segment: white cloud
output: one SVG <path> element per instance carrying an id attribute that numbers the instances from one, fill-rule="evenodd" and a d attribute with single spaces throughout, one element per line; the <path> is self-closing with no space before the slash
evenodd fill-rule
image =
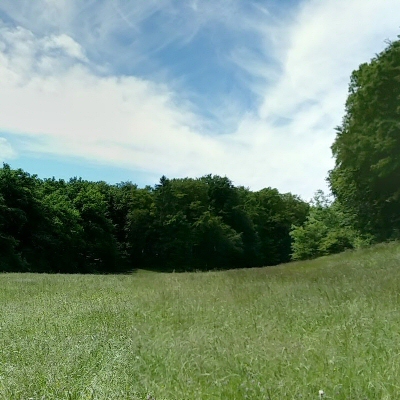
<path id="1" fill-rule="evenodd" d="M 255 89 L 261 100 L 259 112 L 243 121 L 235 134 L 236 139 L 255 145 L 250 152 L 257 165 L 263 166 L 267 177 L 264 181 L 283 189 L 303 194 L 308 197 L 319 188 L 326 188 L 325 178 L 328 170 L 333 167 L 330 148 L 335 136 L 334 127 L 341 123 L 350 75 L 361 63 L 366 62 L 385 47 L 384 39 L 395 39 L 398 32 L 398 16 L 400 12 L 400 3 L 396 0 L 380 1 L 346 0 L 304 1 L 298 13 L 286 21 L 281 21 L 273 28 L 259 24 L 254 27 L 265 37 L 267 45 L 258 60 L 248 57 L 236 57 L 235 61 L 245 70 L 252 69 L 255 76 L 261 76 L 264 67 L 269 70 L 266 60 L 271 54 L 275 55 L 278 66 L 273 72 L 274 84 L 266 76 L 264 85 L 260 85 Z M 255 187 L 263 180 L 253 179 Z M 276 47 L 271 49 L 271 37 Z M 276 36 L 282 37 L 277 43 Z"/>
<path id="2" fill-rule="evenodd" d="M 4 138 L 0 136 L 0 162 L 5 162 L 16 157 L 16 153 L 9 142 Z"/>
<path id="3" fill-rule="evenodd" d="M 334 128 L 342 119 L 350 72 L 382 49 L 386 38 L 394 39 L 397 33 L 400 4 L 397 0 L 324 0 L 303 1 L 299 10 L 288 17 L 271 25 L 268 12 L 246 17 L 234 13 L 235 5 L 228 11 L 226 29 L 233 29 L 236 20 L 239 27 L 253 33 L 265 47 L 256 51 L 244 48 L 243 43 L 227 57 L 253 78 L 254 90 L 260 98 L 259 108 L 245 113 L 233 131 L 210 135 L 201 128 L 205 123 L 170 85 L 160 84 L 133 76 L 101 76 L 94 74 L 87 47 L 98 37 L 102 44 L 123 20 L 130 29 L 140 29 L 140 21 L 160 7 L 157 2 L 149 2 L 147 8 L 128 9 L 119 2 L 111 13 L 112 1 L 103 3 L 96 30 L 81 40 L 76 35 L 64 33 L 75 29 L 70 19 L 59 24 L 67 28 L 56 35 L 50 28 L 49 33 L 18 27 L 0 26 L 0 130 L 26 134 L 38 139 L 27 144 L 25 150 L 62 156 L 77 156 L 111 165 L 139 169 L 152 175 L 183 176 L 198 176 L 208 173 L 225 174 L 236 182 L 257 189 L 268 186 L 300 194 L 309 199 L 315 190 L 326 187 L 324 180 L 333 163 L 329 151 L 334 138 Z M 184 34 L 195 34 L 198 28 L 215 17 L 205 11 L 200 2 L 192 1 L 189 7 L 198 17 L 192 30 L 187 26 L 175 35 L 184 41 Z M 76 2 L 65 2 L 66 15 L 78 16 Z M 13 12 L 21 25 L 29 25 L 22 9 Z M 40 18 L 51 26 L 52 7 Z M 171 4 L 166 1 L 161 4 L 172 12 Z M 227 2 L 219 2 L 217 8 L 222 11 Z M 108 21 L 103 7 L 110 13 Z M 29 8 L 32 3 L 20 1 Z M 81 6 L 79 13 L 86 12 Z"/>
<path id="4" fill-rule="evenodd" d="M 60 50 L 64 51 L 68 56 L 84 62 L 88 61 L 81 46 L 74 40 L 70 37 L 65 34 L 57 35 L 53 35 L 47 40 L 45 42 L 43 47 L 45 51 Z"/>
<path id="5" fill-rule="evenodd" d="M 174 104 L 174 97 L 167 87 L 133 77 L 101 77 L 94 75 L 85 65 L 73 64 L 68 68 L 57 68 L 57 63 L 51 64 L 57 56 L 46 52 L 49 43 L 54 43 L 53 38 L 34 39 L 32 33 L 21 28 L 13 30 L 3 28 L 3 46 L 12 49 L 1 55 L 0 72 L 0 129 L 10 132 L 27 134 L 41 139 L 34 145 L 30 144 L 30 151 L 63 155 L 72 155 L 108 163 L 175 175 L 192 174 L 202 169 L 209 171 L 205 166 L 209 159 L 216 159 L 223 156 L 222 149 L 212 138 L 203 136 L 192 128 L 198 121 L 189 110 L 181 109 Z M 39 68 L 43 58 L 54 68 L 50 71 Z M 42 54 L 38 59 L 34 54 Z"/>

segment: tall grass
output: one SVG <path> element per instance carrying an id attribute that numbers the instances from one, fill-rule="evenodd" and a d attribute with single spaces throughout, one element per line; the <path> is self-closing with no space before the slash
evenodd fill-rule
<path id="1" fill-rule="evenodd" d="M 142 271 L 128 276 L 11 274 L 0 274 L 0 399 L 146 399 L 149 394 L 156 399 L 318 399 L 319 389 L 324 390 L 326 399 L 400 399 L 400 315 L 399 311 L 400 247 L 397 243 L 356 252 L 275 267 L 203 273 L 161 274 Z"/>

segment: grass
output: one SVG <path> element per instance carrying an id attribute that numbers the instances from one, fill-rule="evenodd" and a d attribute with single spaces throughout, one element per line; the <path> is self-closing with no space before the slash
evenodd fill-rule
<path id="1" fill-rule="evenodd" d="M 400 245 L 396 243 L 307 262 L 299 262 L 277 267 L 204 273 L 163 274 L 143 271 L 125 276 L 21 274 L 0 274 L 0 399 L 12 400 L 43 399 L 146 399 L 149 394 L 157 400 L 204 399 L 318 399 L 318 391 L 323 388 L 326 399 L 400 399 Z"/>

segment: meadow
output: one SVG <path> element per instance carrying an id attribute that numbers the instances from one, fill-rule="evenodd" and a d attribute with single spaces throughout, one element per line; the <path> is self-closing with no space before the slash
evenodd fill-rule
<path id="1" fill-rule="evenodd" d="M 324 399 L 400 399 L 400 244 L 392 243 L 359 251 L 273 267 L 200 273 L 161 273 L 140 271 L 127 275 L 0 274 L 0 399 L 9 400 L 142 399 L 169 400 L 194 399 L 319 399 L 318 390 L 325 390 Z"/>

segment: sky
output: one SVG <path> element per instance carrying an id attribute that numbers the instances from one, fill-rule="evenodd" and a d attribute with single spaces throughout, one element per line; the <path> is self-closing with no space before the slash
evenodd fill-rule
<path id="1" fill-rule="evenodd" d="M 53 177 L 65 179 L 76 176 L 95 181 L 102 180 L 112 183 L 131 181 L 141 186 L 156 184 L 163 174 L 169 178 L 198 177 L 208 174 L 227 176 L 235 184 L 255 190 L 271 187 L 298 195 L 308 201 L 318 189 L 327 190 L 326 175 L 335 164 L 330 149 L 335 137 L 335 128 L 342 120 L 351 72 L 383 50 L 388 40 L 396 40 L 400 30 L 400 0 L 53 0 L 0 0 L 0 161 L 43 178 Z"/>

